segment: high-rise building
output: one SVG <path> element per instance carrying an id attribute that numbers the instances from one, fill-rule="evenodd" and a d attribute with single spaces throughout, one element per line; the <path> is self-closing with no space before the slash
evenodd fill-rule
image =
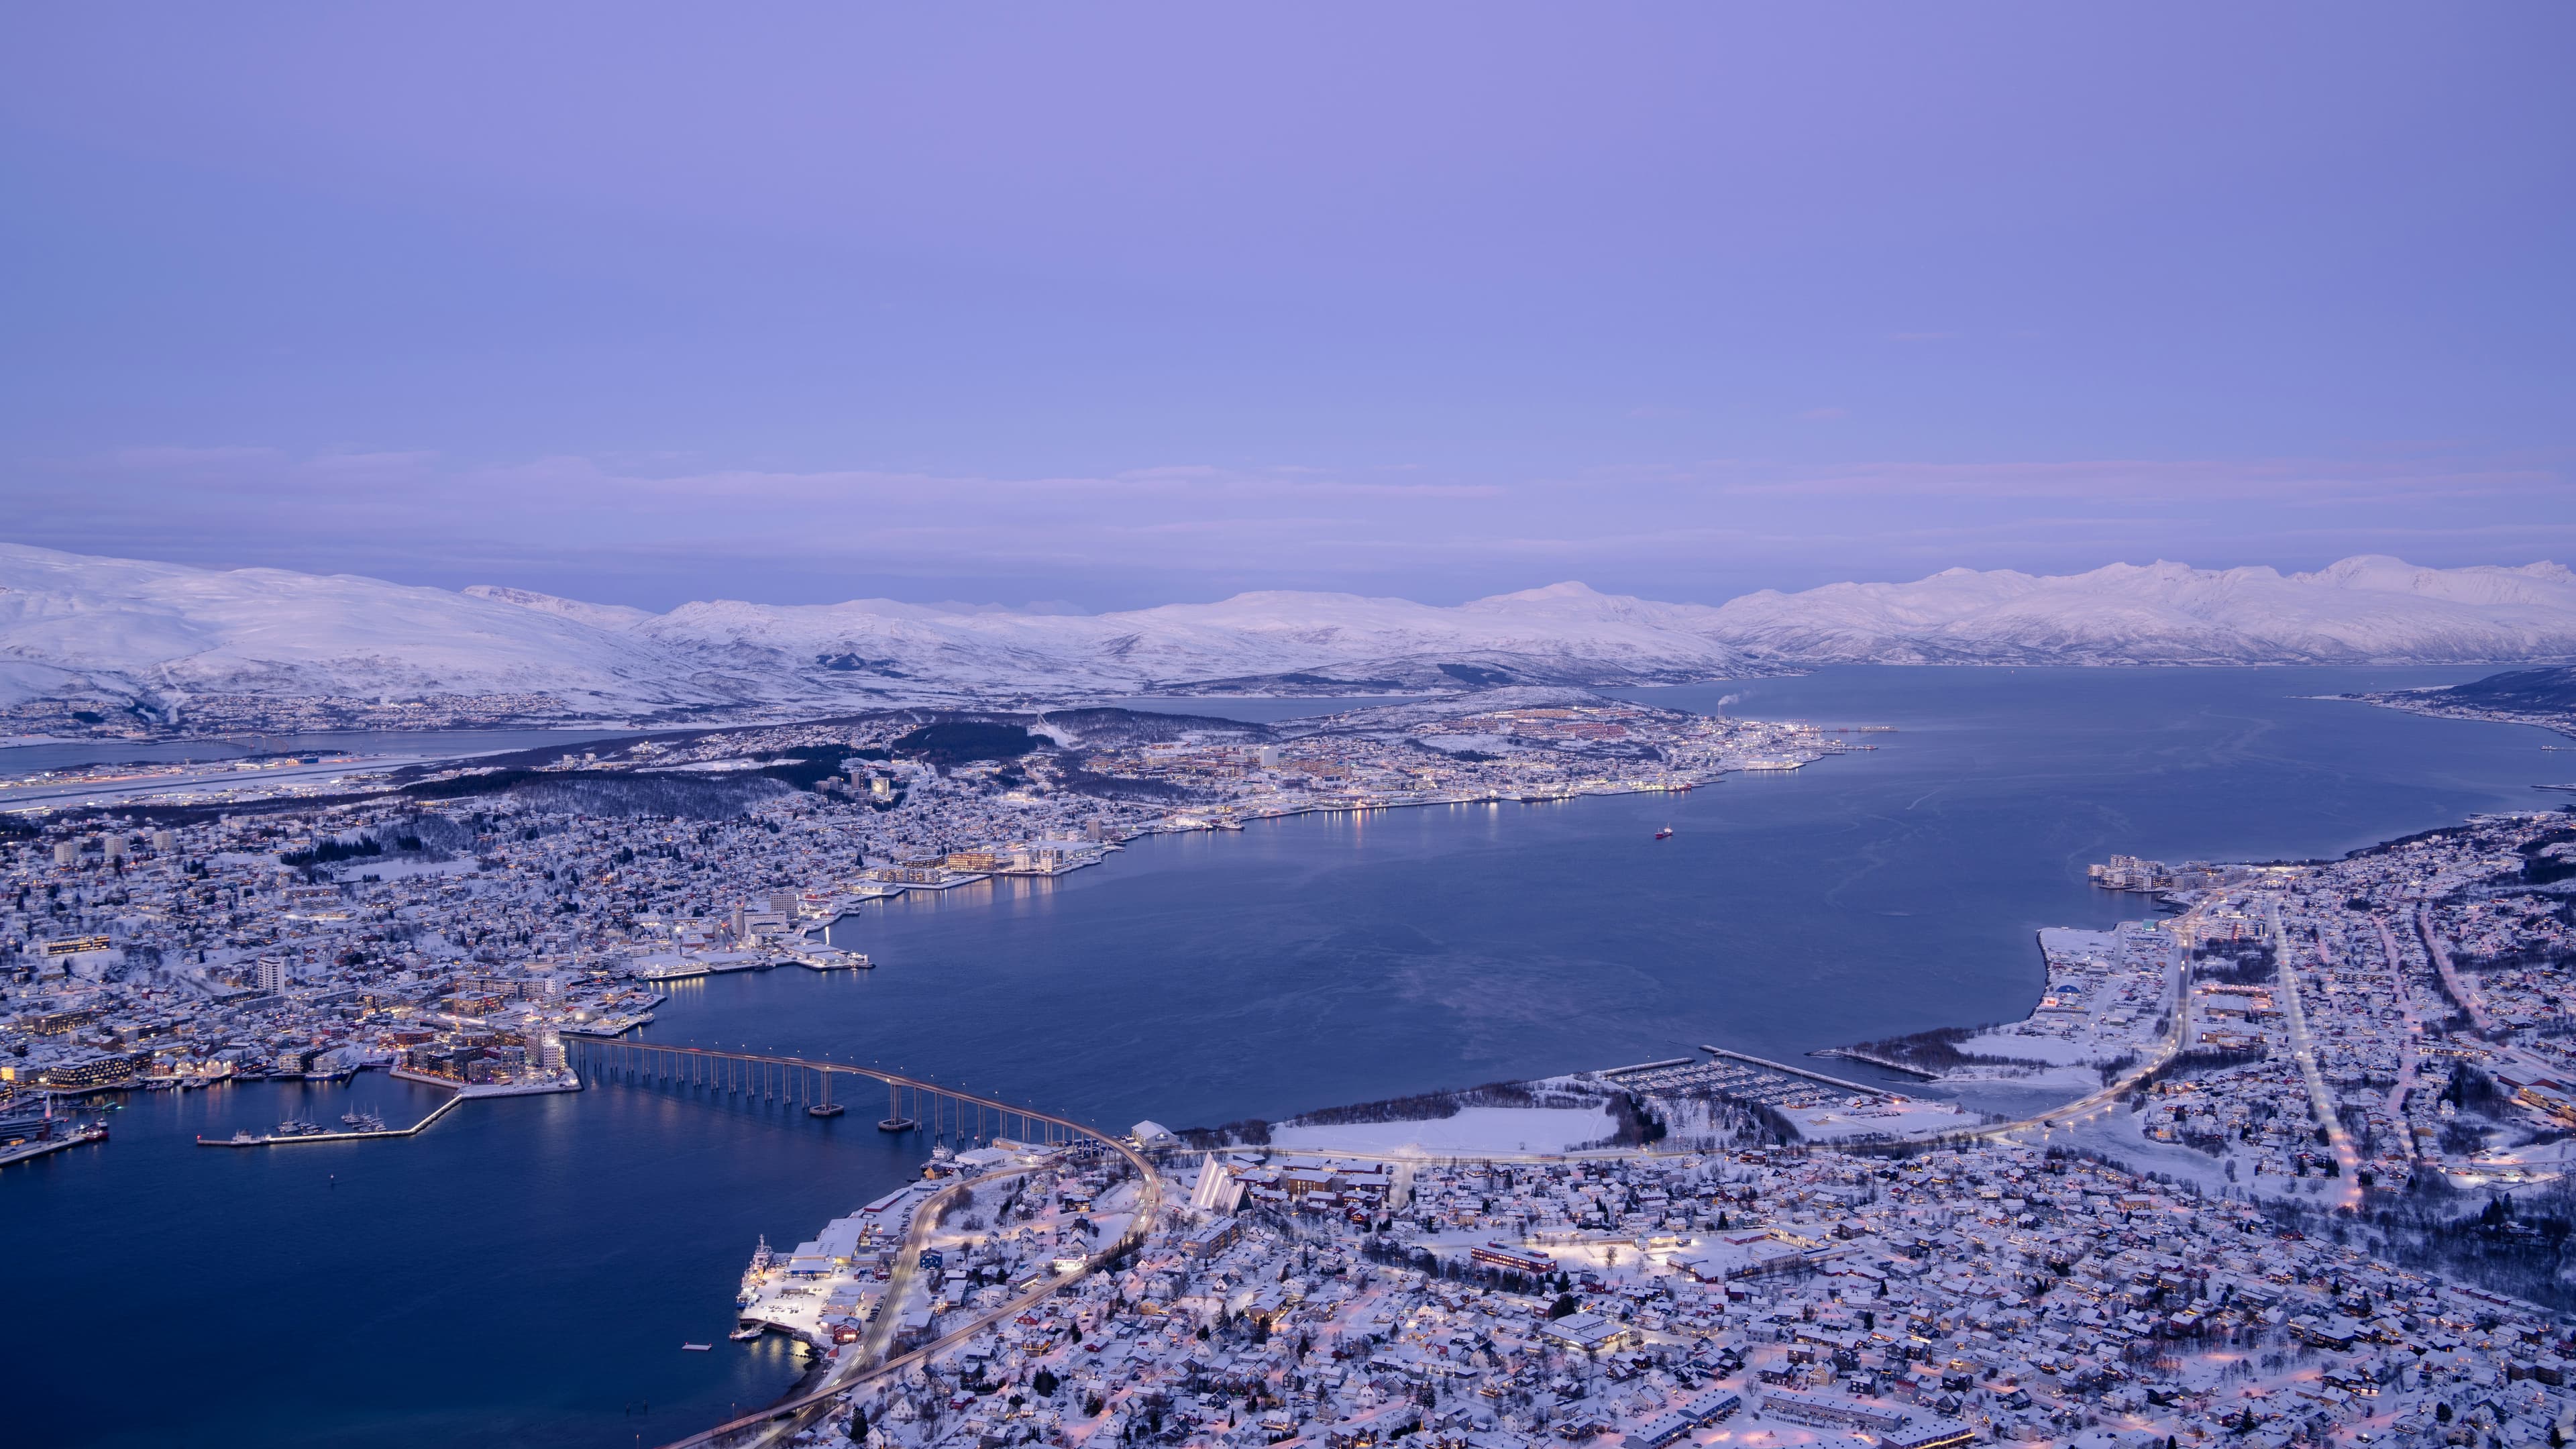
<path id="1" fill-rule="evenodd" d="M 286 963 L 279 958 L 265 957 L 257 961 L 255 979 L 256 988 L 265 992 L 278 992 L 284 989 L 288 979 Z"/>

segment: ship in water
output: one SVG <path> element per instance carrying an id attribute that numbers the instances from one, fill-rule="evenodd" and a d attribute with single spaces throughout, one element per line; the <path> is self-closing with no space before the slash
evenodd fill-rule
<path id="1" fill-rule="evenodd" d="M 1654 836 L 1654 840 L 1661 841 L 1671 838 L 1674 833 L 1673 829 L 1668 826 L 1657 831 Z"/>
<path id="2" fill-rule="evenodd" d="M 741 1281 L 737 1299 L 738 1306 L 748 1307 L 755 1299 L 759 1285 L 775 1262 L 775 1253 L 766 1245 L 765 1234 L 758 1237 L 757 1245 Z"/>
<path id="3" fill-rule="evenodd" d="M 110 1133 L 105 1117 L 86 1125 L 53 1115 L 51 1097 L 46 1097 L 40 1114 L 19 1110 L 0 1120 L 0 1166 L 83 1144 L 106 1141 Z"/>

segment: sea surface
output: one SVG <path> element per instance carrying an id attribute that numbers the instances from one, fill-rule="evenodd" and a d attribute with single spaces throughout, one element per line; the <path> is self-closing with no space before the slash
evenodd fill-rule
<path id="1" fill-rule="evenodd" d="M 1738 776 L 1691 793 L 1319 816 L 1138 842 L 1103 865 L 1048 882 L 997 882 L 872 908 L 834 933 L 881 963 L 868 974 L 784 970 L 686 985 L 649 1037 L 876 1062 L 1100 1122 L 1210 1125 L 1416 1091 L 1667 1057 L 1707 1042 L 1775 1057 L 1897 1032 L 2022 1017 L 2043 979 L 2032 933 L 2043 925 L 2100 926 L 2147 911 L 2143 898 L 2093 891 L 2083 867 L 2116 851 L 2172 859 L 2319 858 L 2482 811 L 2553 806 L 2530 786 L 2576 776 L 2537 728 L 2433 720 L 2309 695 L 2476 678 L 2478 670 L 1853 670 L 1632 694 L 1662 705 L 1897 730 L 1848 738 L 1878 746 L 1782 776 Z M 726 1343 L 732 1289 L 757 1235 L 788 1246 L 903 1180 L 917 1153 L 878 1135 L 864 1105 L 828 1124 L 777 1108 L 610 1085 L 572 1096 L 471 1102 L 410 1141 L 248 1150 L 197 1148 L 191 1138 L 371 1106 L 406 1121 L 434 1106 L 437 1092 L 369 1074 L 348 1087 L 260 1084 L 127 1098 L 110 1142 L 0 1172 L 0 1236 L 14 1311 L 0 1315 L 0 1348 L 19 1377 L 6 1439 L 36 1445 L 627 1445 L 664 1442 L 780 1392 L 798 1371 L 785 1347 Z M 1135 705 L 1276 718 L 1293 702 L 1192 700 Z"/>

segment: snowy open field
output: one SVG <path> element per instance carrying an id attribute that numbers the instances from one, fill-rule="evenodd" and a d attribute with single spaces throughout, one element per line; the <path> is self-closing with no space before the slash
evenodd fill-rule
<path id="1" fill-rule="evenodd" d="M 1272 1147 L 1289 1150 L 1388 1153 L 1419 1151 L 1434 1155 L 1563 1151 L 1611 1136 L 1617 1125 L 1605 1111 L 1549 1108 L 1469 1107 L 1448 1118 L 1418 1121 L 1282 1127 L 1272 1129 Z"/>
<path id="2" fill-rule="evenodd" d="M 1878 1134 L 1894 1136 L 1965 1129 L 1977 1126 L 1979 1119 L 1946 1102 L 1909 1099 L 1894 1106 L 1857 1110 L 1839 1106 L 1778 1109 L 1797 1126 L 1801 1137 L 1810 1141 L 1827 1141 Z"/>

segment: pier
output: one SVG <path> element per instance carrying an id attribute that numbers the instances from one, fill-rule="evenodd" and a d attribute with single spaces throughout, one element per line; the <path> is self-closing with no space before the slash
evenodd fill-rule
<path id="1" fill-rule="evenodd" d="M 1940 1079 L 1940 1073 L 1857 1048 L 1843 1047 L 1828 1047 L 1809 1052 L 1810 1056 L 1842 1059 L 1857 1061 L 1920 1080 L 1931 1081 Z"/>
<path id="2" fill-rule="evenodd" d="M 1862 1084 L 1815 1071 L 1711 1045 L 1703 1045 L 1701 1049 L 1715 1057 L 1734 1061 L 1808 1080 L 1844 1091 L 1871 1096 L 1896 1095 L 1887 1087 Z"/>
<path id="3" fill-rule="evenodd" d="M 448 1097 L 418 1122 L 405 1128 L 328 1131 L 314 1133 L 251 1135 L 244 1133 L 228 1138 L 209 1138 L 199 1134 L 195 1139 L 197 1145 L 207 1147 L 257 1147 L 409 1138 L 423 1132 L 467 1098 L 460 1092 Z"/>
<path id="4" fill-rule="evenodd" d="M 64 1135 L 37 1138 L 0 1148 L 0 1166 L 13 1165 L 74 1147 L 107 1140 L 108 1132 L 103 1126 L 84 1127 L 72 1125 Z"/>
<path id="5" fill-rule="evenodd" d="M 254 1135 L 244 1132 L 225 1138 L 196 1137 L 197 1145 L 209 1147 L 262 1147 L 316 1143 L 400 1139 L 420 1134 L 465 1100 L 552 1094 L 581 1090 L 576 1080 L 508 1085 L 463 1085 L 444 1078 L 396 1067 L 390 1072 L 395 1078 L 450 1090 L 451 1095 L 415 1124 L 404 1128 L 381 1128 Z"/>

